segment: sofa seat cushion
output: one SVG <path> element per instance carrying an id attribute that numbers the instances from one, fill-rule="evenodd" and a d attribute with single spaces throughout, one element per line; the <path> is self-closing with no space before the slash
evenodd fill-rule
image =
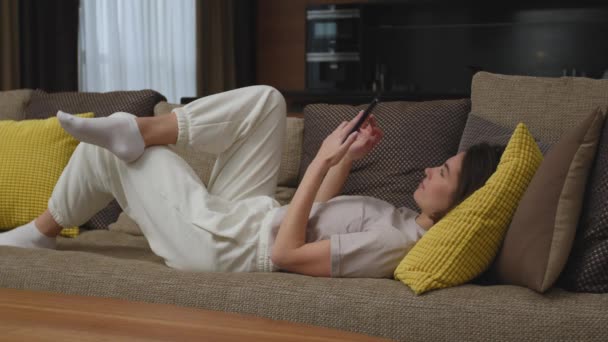
<path id="1" fill-rule="evenodd" d="M 153 255 L 144 238 L 105 230 L 84 232 L 75 239 L 59 238 L 57 251 L 0 246 L 0 286 L 4 287 L 104 297 L 169 304 L 245 314 L 322 326 L 400 340 L 458 340 L 479 341 L 496 340 L 497 336 L 505 340 L 603 340 L 608 333 L 608 317 L 604 314 L 608 304 L 608 296 L 600 294 L 572 293 L 555 287 L 542 295 L 525 288 L 511 285 L 485 286 L 467 284 L 429 293 L 418 298 L 404 285 L 392 279 L 325 278 L 278 272 L 274 273 L 202 273 L 178 271 L 165 266 L 160 258 Z"/>

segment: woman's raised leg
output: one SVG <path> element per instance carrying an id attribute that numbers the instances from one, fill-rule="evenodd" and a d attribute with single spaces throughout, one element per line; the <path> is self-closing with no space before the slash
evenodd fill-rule
<path id="1" fill-rule="evenodd" d="M 168 114 L 154 117 L 142 118 L 123 112 L 115 113 L 106 118 L 80 118 L 60 112 L 58 117 L 64 129 L 81 141 L 104 147 L 126 162 L 132 162 L 138 159 L 146 147 L 154 145 L 175 145 L 179 148 L 189 148 L 218 155 L 207 187 L 211 193 L 229 200 L 236 200 L 262 195 L 273 197 L 276 188 L 285 132 L 286 108 L 284 97 L 275 89 L 268 86 L 251 86 L 209 96 L 197 100 Z"/>
<path id="2" fill-rule="evenodd" d="M 207 187 L 210 193 L 231 201 L 259 196 L 269 196 L 274 198 L 284 142 L 286 122 L 286 107 L 284 98 L 277 89 L 267 86 L 250 86 L 202 98 L 187 105 L 172 111 L 177 115 L 178 135 L 176 146 L 180 148 L 188 148 L 218 155 Z"/>

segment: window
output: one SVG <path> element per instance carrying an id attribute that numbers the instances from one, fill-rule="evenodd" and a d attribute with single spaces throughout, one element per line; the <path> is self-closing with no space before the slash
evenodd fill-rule
<path id="1" fill-rule="evenodd" d="M 169 102 L 179 103 L 181 97 L 196 95 L 196 45 L 195 0 L 81 0 L 79 36 L 79 91 L 101 92 L 123 90 L 153 89 L 166 96 Z"/>

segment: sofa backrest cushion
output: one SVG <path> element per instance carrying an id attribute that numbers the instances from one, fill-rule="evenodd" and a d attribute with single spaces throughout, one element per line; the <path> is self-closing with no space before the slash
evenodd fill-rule
<path id="1" fill-rule="evenodd" d="M 555 143 L 567 129 L 575 126 L 582 121 L 598 106 L 603 108 L 608 105 L 608 80 L 600 80 L 578 77 L 563 77 L 557 78 L 501 75 L 484 72 L 478 72 L 473 77 L 471 93 L 471 113 L 487 120 L 512 129 L 520 122 L 524 122 L 528 127 L 535 138 L 547 143 Z"/>
<path id="2" fill-rule="evenodd" d="M 166 100 L 163 95 L 153 90 L 123 91 L 118 91 L 102 93 L 86 92 L 71 92 L 49 93 L 39 90 L 35 90 L 32 94 L 30 101 L 25 110 L 25 119 L 35 119 L 46 118 L 50 116 L 54 116 L 58 110 L 71 113 L 93 112 L 96 117 L 103 117 L 108 116 L 115 112 L 124 111 L 139 116 L 153 116 L 154 107 L 158 102 Z"/>
<path id="3" fill-rule="evenodd" d="M 563 77 L 557 78 L 501 75 L 478 71 L 473 78 L 471 100 L 472 114 L 511 129 L 518 122 L 526 122 L 534 136 L 544 142 L 555 143 L 569 127 L 574 127 L 598 106 L 605 110 L 608 106 L 608 80 L 572 77 Z M 583 201 L 583 205 L 572 251 L 556 285 L 572 291 L 591 292 L 608 292 L 608 276 L 606 270 L 608 263 L 608 211 L 606 205 L 608 201 L 608 182 L 605 176 L 608 172 L 608 131 L 604 128 L 594 163 L 589 176 Z"/>
<path id="4" fill-rule="evenodd" d="M 354 163 L 350 174 L 343 187 L 342 195 L 362 195 L 375 197 L 386 201 L 397 207 L 405 206 L 414 210 L 419 210 L 413 197 L 414 192 L 424 177 L 424 169 L 442 164 L 450 157 L 456 154 L 458 146 L 470 108 L 470 99 L 460 99 L 419 102 L 408 102 L 402 101 L 381 103 L 374 108 L 374 115 L 384 134 L 383 139 L 369 155 Z M 356 106 L 344 105 L 312 104 L 304 107 L 304 130 L 302 160 L 299 175 L 301 179 L 325 138 L 343 121 L 352 120 L 360 110 L 364 109 L 367 105 Z"/>
<path id="5" fill-rule="evenodd" d="M 25 108 L 29 102 L 33 91 L 30 89 L 21 89 L 17 90 L 4 91 L 0 92 L 0 120 L 22 120 L 25 115 Z"/>

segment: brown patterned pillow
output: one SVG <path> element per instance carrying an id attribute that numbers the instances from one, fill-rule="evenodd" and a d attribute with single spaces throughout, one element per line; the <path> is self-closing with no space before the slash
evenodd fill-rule
<path id="1" fill-rule="evenodd" d="M 32 94 L 28 105 L 25 109 L 25 119 L 42 119 L 55 116 L 57 111 L 61 110 L 70 113 L 93 112 L 97 118 L 108 116 L 115 112 L 122 111 L 139 116 L 152 116 L 154 112 L 154 107 L 158 102 L 166 100 L 164 96 L 157 92 L 152 90 L 128 91 L 121 91 L 102 93 L 72 92 L 48 93 L 41 90 L 35 90 Z M 122 209 L 114 199 L 109 205 L 80 227 L 86 229 L 107 229 L 109 224 L 116 221 Z"/>
<path id="2" fill-rule="evenodd" d="M 470 108 L 470 99 L 442 100 L 420 102 L 390 102 L 380 103 L 374 111 L 374 115 L 384 134 L 383 141 L 366 157 L 354 163 L 350 174 L 346 181 L 342 191 L 342 195 L 362 195 L 375 197 L 387 201 L 397 207 L 404 206 L 415 210 L 419 210 L 412 195 L 423 177 L 425 168 L 438 165 L 456 153 Z M 304 128 L 302 161 L 300 165 L 299 182 L 323 141 L 342 121 L 352 120 L 359 111 L 364 109 L 367 105 L 356 106 L 342 105 L 315 104 L 304 107 Z"/>
<path id="3" fill-rule="evenodd" d="M 581 216 L 576 233 L 573 247 L 565 267 L 557 281 L 556 286 L 575 292 L 608 293 L 608 179 L 606 175 L 608 171 L 608 124 L 604 122 L 596 156 L 586 187 Z"/>

